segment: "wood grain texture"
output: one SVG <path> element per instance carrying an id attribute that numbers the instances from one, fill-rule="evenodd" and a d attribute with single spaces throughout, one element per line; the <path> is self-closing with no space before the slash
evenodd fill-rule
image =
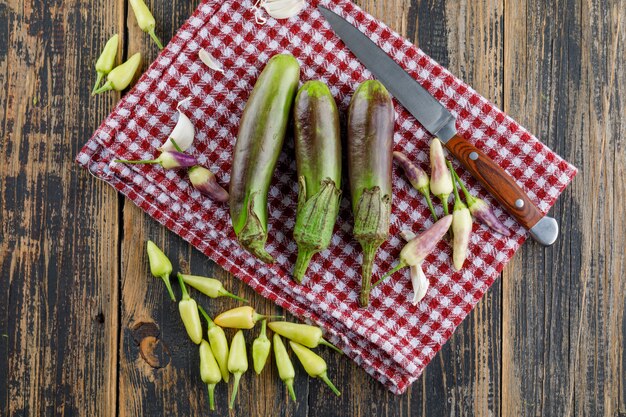
<path id="1" fill-rule="evenodd" d="M 552 213 L 561 225 L 562 237 L 547 250 L 529 240 L 405 396 L 393 396 L 352 362 L 323 347 L 318 351 L 329 363 L 329 376 L 343 393 L 336 398 L 321 381 L 307 378 L 295 355 L 297 404 L 289 399 L 271 358 L 260 377 L 251 370 L 243 377 L 235 410 L 226 408 L 232 385 L 219 384 L 216 391 L 217 410 L 209 415 L 207 392 L 199 377 L 198 352 L 181 325 L 177 305 L 169 300 L 162 282 L 149 275 L 144 243 L 151 238 L 172 258 L 174 269 L 219 278 L 230 291 L 247 298 L 260 313 L 279 314 L 283 312 L 228 274 L 72 162 L 75 154 L 117 101 L 118 94 L 88 97 L 93 81 L 92 65 L 105 41 L 117 30 L 123 38 L 120 60 L 139 50 L 144 54 L 144 69 L 159 51 L 146 34 L 140 31 L 125 1 L 87 3 L 74 1 L 11 0 L 0 4 L 0 40 L 0 75 L 0 264 L 5 277 L 0 284 L 0 415 L 151 416 L 155 415 L 310 416 L 626 416 L 626 319 L 625 210 L 626 186 L 624 180 L 626 120 L 623 98 L 626 93 L 626 0 L 473 0 L 360 0 L 356 3 L 420 46 L 426 52 L 534 132 L 553 149 L 581 168 L 579 176 L 560 198 Z M 157 20 L 157 33 L 165 44 L 195 8 L 198 2 L 147 1 Z M 213 315 L 239 304 L 231 299 L 211 299 L 192 291 L 192 295 Z M 248 343 L 256 337 L 257 329 L 245 333 Z"/>

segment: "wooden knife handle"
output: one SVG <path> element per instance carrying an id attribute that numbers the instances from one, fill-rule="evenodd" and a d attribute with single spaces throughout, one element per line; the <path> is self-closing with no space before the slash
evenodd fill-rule
<path id="1" fill-rule="evenodd" d="M 514 179 L 484 153 L 475 147 L 465 139 L 457 134 L 444 145 L 449 151 L 476 179 L 480 181 L 483 185 L 518 222 L 527 229 L 531 229 L 544 216 L 517 184 Z"/>

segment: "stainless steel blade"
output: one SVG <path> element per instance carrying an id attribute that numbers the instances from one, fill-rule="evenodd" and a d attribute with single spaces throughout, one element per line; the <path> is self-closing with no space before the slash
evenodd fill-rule
<path id="1" fill-rule="evenodd" d="M 422 125 L 425 129 L 445 143 L 456 134 L 455 117 L 400 66 L 392 59 L 373 41 L 342 17 L 322 6 L 317 7 L 325 17 L 335 32 L 355 55 L 389 91 Z"/>

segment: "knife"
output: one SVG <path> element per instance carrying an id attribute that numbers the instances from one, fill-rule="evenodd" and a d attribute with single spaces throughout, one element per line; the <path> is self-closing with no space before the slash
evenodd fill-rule
<path id="1" fill-rule="evenodd" d="M 438 137 L 448 150 L 500 203 L 530 234 L 536 241 L 545 246 L 553 245 L 559 233 L 558 223 L 555 219 L 542 214 L 512 177 L 484 153 L 459 134 L 456 129 L 456 119 L 447 109 L 368 37 L 341 16 L 322 6 L 317 6 L 336 34 L 373 75 L 381 81 L 395 98 L 421 123 L 424 128 L 434 136 Z"/>

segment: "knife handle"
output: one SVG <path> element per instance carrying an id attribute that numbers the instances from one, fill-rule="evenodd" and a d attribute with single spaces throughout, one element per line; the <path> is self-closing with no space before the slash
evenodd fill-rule
<path id="1" fill-rule="evenodd" d="M 531 201 L 524 191 L 517 184 L 513 178 L 507 174 L 504 170 L 485 154 L 464 138 L 457 134 L 446 142 L 445 146 L 454 157 L 491 193 L 509 213 L 515 217 L 520 224 L 529 230 L 539 222 L 544 216 L 540 211 Z"/>

